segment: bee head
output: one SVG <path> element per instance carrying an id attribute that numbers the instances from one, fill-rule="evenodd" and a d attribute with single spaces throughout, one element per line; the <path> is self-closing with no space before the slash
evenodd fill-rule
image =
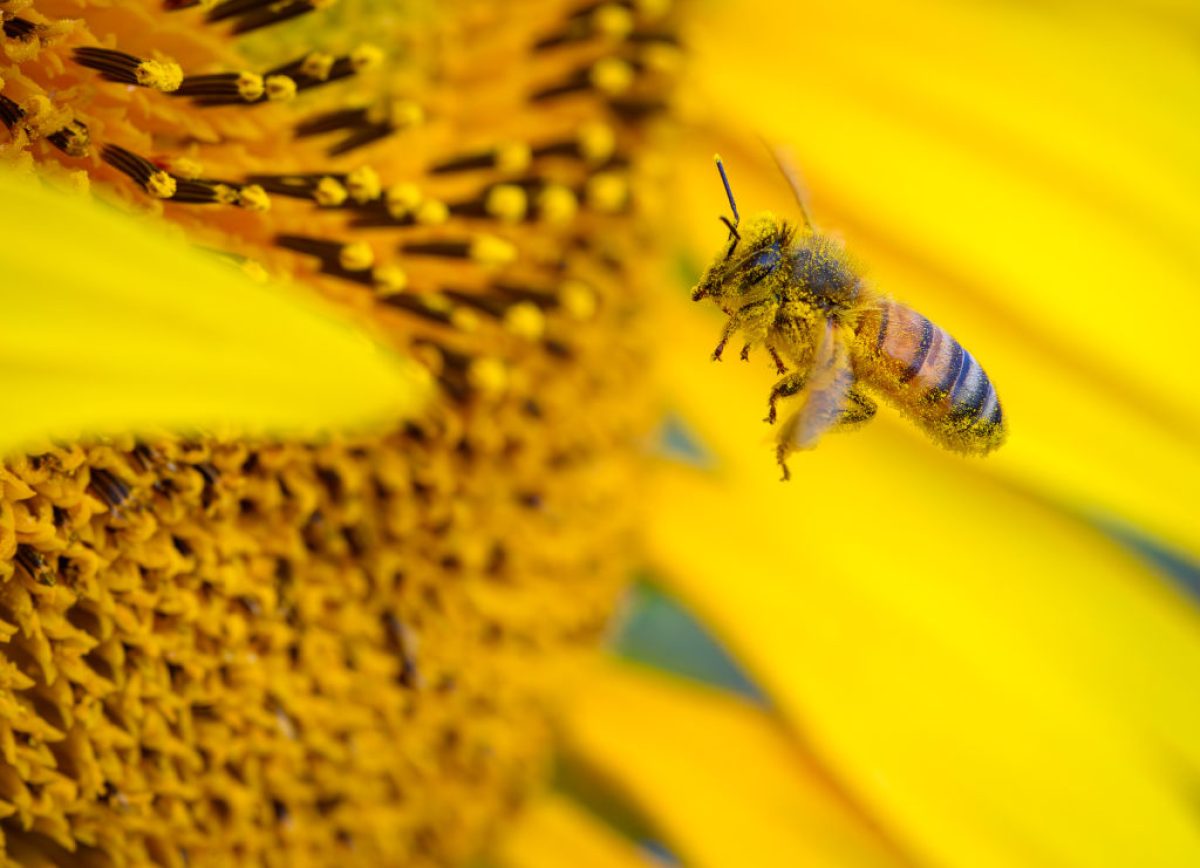
<path id="1" fill-rule="evenodd" d="M 769 213 L 763 213 L 749 219 L 739 233 L 732 232 L 722 251 L 718 253 L 693 291 L 693 301 L 712 296 L 722 308 L 728 303 L 733 304 L 738 298 L 774 274 L 781 273 L 780 268 L 786 256 L 791 232 L 788 226 Z"/>
<path id="2" fill-rule="evenodd" d="M 731 301 L 768 275 L 774 273 L 782 260 L 786 230 L 781 234 L 782 225 L 771 214 L 761 214 L 751 220 L 746 229 L 739 231 L 741 217 L 720 156 L 715 156 L 717 167 L 733 216 L 732 220 L 722 214 L 719 219 L 730 232 L 723 251 L 710 265 L 692 292 L 692 302 L 711 295 L 721 307 L 727 307 L 726 301 Z M 757 279 L 746 279 L 753 274 Z"/>

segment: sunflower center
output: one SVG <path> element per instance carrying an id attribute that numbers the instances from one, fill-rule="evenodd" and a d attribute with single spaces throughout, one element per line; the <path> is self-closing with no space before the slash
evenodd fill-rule
<path id="1" fill-rule="evenodd" d="M 35 0 L 5 8 L 0 119 L 10 132 L 6 154 L 126 207 L 161 213 L 200 245 L 255 273 L 293 279 L 344 305 L 436 376 L 441 393 L 426 417 L 376 437 L 278 444 L 208 436 L 57 445 L 0 466 L 0 704 L 0 824 L 10 858 L 71 860 L 70 853 L 169 863 L 250 859 L 442 864 L 467 858 L 540 777 L 555 695 L 597 643 L 627 572 L 630 485 L 643 412 L 634 387 L 641 358 L 629 325 L 647 242 L 637 234 L 640 160 L 672 84 L 673 20 L 661 3 L 528 3 L 518 11 L 467 2 L 426 19 L 376 3 L 256 0 L 78 3 Z M 365 23 L 375 42 L 343 45 Z"/>

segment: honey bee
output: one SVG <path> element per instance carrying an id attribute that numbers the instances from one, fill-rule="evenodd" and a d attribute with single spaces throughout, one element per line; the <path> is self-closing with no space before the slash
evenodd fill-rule
<path id="1" fill-rule="evenodd" d="M 797 408 L 779 425 L 776 455 L 786 481 L 790 476 L 785 459 L 794 451 L 812 448 L 826 431 L 850 429 L 869 421 L 876 413 L 875 395 L 888 401 L 942 446 L 960 453 L 983 455 L 1001 446 L 1007 433 L 997 392 L 979 363 L 958 341 L 919 312 L 873 289 L 864 281 L 838 242 L 816 231 L 807 213 L 796 178 L 777 152 L 776 161 L 790 183 L 804 219 L 803 229 L 763 212 L 742 225 L 725 168 L 718 155 L 715 159 L 734 219 L 719 217 L 729 230 L 728 245 L 707 270 L 693 292 L 693 301 L 709 297 L 729 316 L 712 358 L 719 361 L 727 342 L 740 331 L 745 341 L 740 357 L 746 361 L 753 346 L 764 345 L 781 376 L 769 393 L 767 423 L 776 424 L 777 401 L 797 395 Z"/>

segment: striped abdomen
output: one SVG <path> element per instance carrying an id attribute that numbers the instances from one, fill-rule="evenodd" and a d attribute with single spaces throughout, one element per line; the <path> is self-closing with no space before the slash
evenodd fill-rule
<path id="1" fill-rule="evenodd" d="M 913 309 L 887 298 L 864 314 L 856 329 L 855 371 L 860 380 L 882 394 L 942 444 L 957 451 L 987 453 L 1002 444 L 1005 434 L 1004 418 L 997 393 L 982 367 L 950 334 Z"/>

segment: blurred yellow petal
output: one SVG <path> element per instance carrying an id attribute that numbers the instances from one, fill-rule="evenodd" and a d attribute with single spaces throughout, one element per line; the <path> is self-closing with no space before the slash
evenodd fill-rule
<path id="1" fill-rule="evenodd" d="M 817 223 L 844 233 L 874 282 L 948 328 L 984 362 L 1001 395 L 1012 430 L 1010 443 L 984 466 L 1085 512 L 1118 518 L 1200 558 L 1194 516 L 1200 505 L 1200 400 L 1192 382 L 1200 356 L 1191 332 L 1200 312 L 1200 211 L 1200 172 L 1193 157 L 1200 145 L 1200 69 L 1178 32 L 1112 15 L 1064 12 L 1010 4 L 971 6 L 929 0 L 897 7 L 860 2 L 719 6 L 692 34 L 699 85 L 720 108 L 713 122 L 793 145 L 812 190 Z M 704 154 L 696 150 L 677 212 L 691 219 L 695 256 L 707 260 L 722 242 L 714 216 L 724 210 L 723 192 Z M 726 154 L 743 213 L 769 207 L 792 213 L 784 182 L 753 147 L 742 155 Z M 791 62 L 798 38 L 806 46 L 802 70 Z"/>
<path id="2" fill-rule="evenodd" d="M 730 695 L 615 663 L 596 672 L 571 706 L 567 737 L 568 749 L 603 771 L 652 817 L 684 864 L 700 866 L 851 865 L 862 868 L 908 864 L 796 746 L 776 720 L 766 712 Z"/>
<path id="3" fill-rule="evenodd" d="M 664 356 L 660 376 L 674 387 L 679 410 L 718 459 L 716 473 L 663 465 L 649 485 L 651 554 L 665 578 L 727 641 L 839 780 L 918 861 L 963 866 L 1200 864 L 1200 826 L 1196 825 L 1192 783 L 1200 761 L 1200 702 L 1189 687 L 1200 678 L 1200 623 L 1165 582 L 1099 532 L 963 460 L 886 426 L 855 435 L 829 437 L 819 450 L 794 457 L 792 484 L 777 483 L 768 448 L 759 448 L 764 393 L 748 365 L 708 363 L 703 390 L 678 388 L 694 373 L 694 360 Z M 680 346 L 711 341 L 711 321 L 684 300 L 662 313 Z"/>
<path id="4" fill-rule="evenodd" d="M 546 793 L 522 811 L 511 828 L 507 829 L 494 857 L 500 868 L 561 868 L 568 865 L 578 868 L 645 868 L 653 863 L 636 847 L 566 798 L 553 793 Z"/>
<path id="5" fill-rule="evenodd" d="M 231 427 L 246 433 L 315 433 L 332 427 L 380 422 L 414 412 L 427 391 L 426 378 L 415 365 L 386 352 L 325 306 L 294 290 L 257 285 L 239 271 L 164 234 L 161 228 L 105 207 L 86 197 L 64 195 L 7 172 L 0 174 L 0 235 L 4 240 L 3 316 L 0 320 L 0 387 L 9 408 L 0 424 L 0 450 L 36 444 L 44 437 L 179 428 Z"/>

